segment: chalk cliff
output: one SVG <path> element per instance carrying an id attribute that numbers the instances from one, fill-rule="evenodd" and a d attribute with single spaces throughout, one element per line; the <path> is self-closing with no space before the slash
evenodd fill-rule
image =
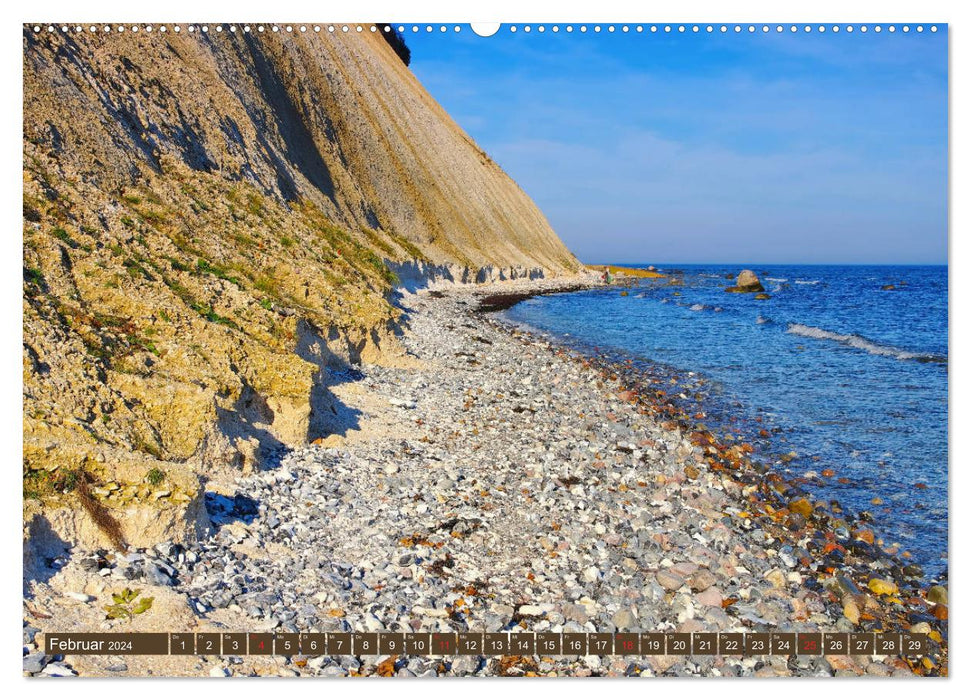
<path id="1" fill-rule="evenodd" d="M 424 275 L 466 282 L 573 274 L 581 268 L 530 199 L 439 106 L 381 36 L 373 33 L 195 32 L 51 33 L 24 28 L 23 364 L 25 525 L 36 538 L 133 543 L 192 536 L 202 524 L 202 482 L 214 468 L 254 468 L 283 447 L 333 433 L 334 398 L 327 389 L 334 368 L 363 360 L 393 362 L 401 320 L 391 297 L 395 283 L 419 287 Z"/>

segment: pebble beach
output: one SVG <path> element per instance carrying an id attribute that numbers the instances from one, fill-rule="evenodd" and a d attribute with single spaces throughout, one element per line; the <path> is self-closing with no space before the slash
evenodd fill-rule
<path id="1" fill-rule="evenodd" d="M 680 391 L 601 357 L 586 355 L 507 323 L 491 312 L 529 294 L 563 290 L 551 282 L 523 282 L 491 289 L 459 287 L 404 295 L 399 302 L 407 314 L 406 357 L 394 366 L 365 365 L 334 375 L 334 389 L 350 419 L 344 434 L 271 455 L 262 470 L 208 483 L 206 500 L 213 533 L 193 546 L 170 544 L 124 553 L 78 551 L 53 563 L 50 578 L 24 584 L 24 673 L 33 675 L 318 676 L 886 676 L 947 675 L 947 581 L 930 580 L 884 549 L 865 519 L 816 498 L 810 490 L 750 461 L 751 446 L 708 431 L 668 398 Z M 930 635 L 929 652 L 921 657 L 881 656 L 503 656 L 117 657 L 45 656 L 41 644 L 44 631 L 137 631 L 395 632 L 814 632 L 914 631 Z M 104 619 L 103 599 L 123 585 L 157 596 L 159 614 L 130 622 Z"/>

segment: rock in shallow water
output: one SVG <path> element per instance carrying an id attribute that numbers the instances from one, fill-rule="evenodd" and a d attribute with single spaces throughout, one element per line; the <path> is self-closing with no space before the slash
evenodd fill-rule
<path id="1" fill-rule="evenodd" d="M 927 593 L 927 600 L 933 603 L 947 604 L 948 600 L 948 592 L 946 588 L 939 585 L 935 585 L 930 588 Z"/>
<path id="2" fill-rule="evenodd" d="M 740 272 L 736 279 L 735 285 L 726 288 L 726 291 L 737 293 L 748 293 L 763 292 L 764 288 L 756 274 L 752 270 L 745 269 Z"/>
<path id="3" fill-rule="evenodd" d="M 813 507 L 809 500 L 803 497 L 799 497 L 790 501 L 788 505 L 789 510 L 794 513 L 797 513 L 804 518 L 809 518 L 813 512 Z"/>

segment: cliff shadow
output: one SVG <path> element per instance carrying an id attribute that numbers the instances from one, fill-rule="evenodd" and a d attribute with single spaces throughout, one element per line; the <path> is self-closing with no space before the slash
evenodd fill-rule
<path id="1" fill-rule="evenodd" d="M 410 327 L 411 316 L 412 310 L 408 303 L 410 294 L 406 295 L 407 290 L 400 287 L 395 287 L 388 293 L 387 298 L 389 303 L 401 312 L 394 325 L 391 329 L 392 333 L 400 339 Z M 431 296 L 440 298 L 445 295 L 441 292 L 432 290 L 427 293 Z"/>
<path id="2" fill-rule="evenodd" d="M 217 429 L 231 441 L 238 452 L 241 463 L 236 466 L 256 471 L 276 469 L 283 458 L 292 449 L 278 438 L 270 429 L 276 417 L 265 398 L 244 380 L 243 387 L 239 397 L 230 409 L 216 406 Z"/>
<path id="3" fill-rule="evenodd" d="M 331 369 L 322 377 L 323 372 L 319 373 L 311 393 L 311 412 L 308 431 L 308 442 L 334 435 L 346 437 L 349 431 L 361 429 L 362 414 L 360 410 L 349 406 L 334 395 L 332 388 L 339 384 L 357 381 L 363 378 L 363 374 L 352 366 L 342 369 Z"/>
<path id="4" fill-rule="evenodd" d="M 309 396 L 310 408 L 306 440 L 311 441 L 333 435 L 345 437 L 350 430 L 360 430 L 362 412 L 344 403 L 333 391 L 334 387 L 344 383 L 357 382 L 365 377 L 355 365 L 361 364 L 360 348 L 346 340 L 336 329 L 332 328 L 326 334 L 310 321 L 303 319 L 298 323 L 296 353 L 300 358 L 318 367 Z"/>
<path id="5" fill-rule="evenodd" d="M 346 403 L 333 390 L 340 385 L 357 383 L 365 377 L 358 365 L 371 353 L 380 354 L 382 343 L 403 332 L 399 323 L 390 324 L 384 337 L 378 329 L 362 330 L 352 337 L 334 326 L 324 331 L 305 318 L 298 321 L 295 355 L 316 367 L 305 401 L 297 397 L 265 397 L 241 376 L 242 390 L 231 406 L 216 406 L 217 430 L 232 446 L 231 464 L 245 472 L 275 470 L 292 450 L 306 443 L 333 436 L 346 437 L 350 432 L 362 430 L 363 411 Z"/>
<path id="6" fill-rule="evenodd" d="M 270 108 L 270 115 L 275 122 L 274 126 L 281 138 L 286 162 L 292 163 L 307 181 L 331 200 L 335 201 L 335 189 L 329 168 L 324 159 L 319 146 L 307 124 L 308 117 L 287 90 L 287 78 L 278 71 L 273 61 L 268 59 L 262 42 L 251 34 L 245 34 L 243 39 L 252 58 L 257 88 Z M 268 131 L 263 114 L 257 112 L 240 93 L 241 101 L 255 126 L 258 134 Z M 274 157 L 274 165 L 281 175 L 287 173 L 286 165 Z M 297 191 L 295 185 L 283 194 L 289 199 L 296 199 Z M 273 153 L 273 147 L 261 137 L 262 145 L 267 153 Z"/>
<path id="7" fill-rule="evenodd" d="M 233 497 L 213 492 L 205 492 L 205 507 L 211 523 L 217 528 L 230 522 L 239 521 L 250 525 L 259 515 L 259 502 L 251 497 L 237 492 Z"/>
<path id="8" fill-rule="evenodd" d="M 23 544 L 23 596 L 28 599 L 35 597 L 30 583 L 46 583 L 59 571 L 70 556 L 71 544 L 61 538 L 53 528 L 48 518 L 42 514 L 35 514 L 27 526 Z"/>
<path id="9" fill-rule="evenodd" d="M 419 260 L 396 261 L 385 259 L 384 263 L 394 274 L 397 280 L 394 286 L 394 292 L 397 296 L 396 302 L 400 298 L 402 292 L 415 293 L 435 284 L 452 285 L 462 283 L 470 277 L 469 268 L 447 264 L 439 265 L 430 264 Z"/>

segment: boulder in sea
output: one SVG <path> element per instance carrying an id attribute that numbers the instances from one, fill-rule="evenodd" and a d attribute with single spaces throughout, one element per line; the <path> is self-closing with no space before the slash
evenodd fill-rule
<path id="1" fill-rule="evenodd" d="M 754 272 L 746 269 L 741 271 L 737 277 L 735 286 L 725 288 L 727 292 L 738 293 L 743 293 L 764 292 L 764 288 Z"/>
<path id="2" fill-rule="evenodd" d="M 895 290 L 895 286 L 896 285 L 892 284 L 881 285 L 881 290 L 887 291 L 891 291 Z"/>
<path id="3" fill-rule="evenodd" d="M 754 298 L 757 300 L 767 300 L 771 298 L 769 294 L 768 293 L 760 292 L 762 293 L 757 293 Z"/>

